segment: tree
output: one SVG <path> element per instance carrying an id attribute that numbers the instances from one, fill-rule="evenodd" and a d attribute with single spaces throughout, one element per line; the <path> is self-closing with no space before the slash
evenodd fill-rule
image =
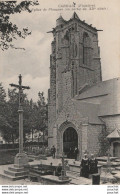
<path id="1" fill-rule="evenodd" d="M 19 135 L 19 131 L 18 128 L 19 124 L 18 115 L 18 104 L 19 100 L 18 91 L 15 90 L 17 89 L 11 89 L 13 90 L 8 89 L 8 97 L 7 108 L 8 106 L 7 120 L 10 126 L 9 128 L 8 126 L 4 132 L 4 138 L 5 140 L 11 142 L 11 140 L 14 145 L 15 142 L 17 138 L 18 140 Z"/>
<path id="2" fill-rule="evenodd" d="M 8 99 L 6 102 L 6 93 L 1 83 L 0 86 L 0 129 L 2 133 L 2 135 L 5 141 L 9 143 L 12 142 L 13 144 L 13 146 L 17 139 L 18 141 L 19 133 L 19 117 L 18 113 L 19 99 L 19 94 L 17 89 L 8 89 Z M 23 128 L 24 128 L 23 132 L 24 142 L 26 141 L 26 135 L 29 135 L 31 132 L 32 130 L 32 135 L 35 129 L 38 133 L 42 132 L 43 134 L 43 143 L 44 141 L 44 135 L 46 135 L 47 127 L 47 104 L 45 101 L 44 94 L 39 92 L 39 98 L 37 103 L 33 102 L 32 98 L 30 101 L 29 101 L 26 94 L 23 93 L 22 96 L 22 105 L 24 110 L 23 111 Z"/>
<path id="3" fill-rule="evenodd" d="M 39 134 L 43 133 L 43 143 L 45 139 L 44 137 L 47 133 L 47 103 L 45 101 L 44 93 L 39 92 L 38 95 L 39 99 L 38 99 L 37 103 L 36 103 L 31 100 L 30 103 L 29 119 L 29 122 L 30 130 L 32 134 L 32 142 L 33 140 L 33 135 L 36 130 L 38 133 Z M 39 140 L 40 135 L 38 138 Z"/>
<path id="4" fill-rule="evenodd" d="M 33 102 L 32 98 L 29 103 L 29 119 L 28 124 L 29 122 L 29 130 L 32 135 L 32 143 L 33 141 L 33 136 L 34 132 L 36 129 L 36 117 L 38 117 L 37 113 L 36 109 L 37 111 L 37 106 L 35 102 Z M 27 134 L 29 134 L 28 132 Z"/>
<path id="5" fill-rule="evenodd" d="M 5 127 L 4 128 L 2 131 L 3 138 L 8 142 L 12 142 L 14 144 L 17 139 L 18 139 L 19 135 L 19 123 L 18 110 L 19 98 L 18 91 L 15 89 L 11 89 L 13 90 L 8 89 L 8 101 L 6 103 L 6 116 L 8 125 Z M 27 98 L 25 93 L 24 95 L 23 93 L 23 99 Z"/>
<path id="6" fill-rule="evenodd" d="M 36 121 L 37 125 L 37 128 L 41 131 L 43 132 L 43 143 L 45 140 L 45 135 L 47 135 L 47 125 L 48 121 L 47 123 L 48 119 L 48 114 L 47 103 L 45 101 L 44 93 L 39 92 L 38 95 L 39 98 L 37 103 L 38 105 L 38 116 L 39 114 L 38 118 L 39 118 L 37 122 Z"/>
<path id="7" fill-rule="evenodd" d="M 103 156 L 107 155 L 110 145 L 108 139 L 106 138 L 108 135 L 109 134 L 107 130 L 106 131 L 106 127 L 105 124 L 102 128 L 102 130 L 100 134 L 99 135 L 100 148 L 99 152 L 99 156 Z"/>
<path id="8" fill-rule="evenodd" d="M 23 1 L 19 3 L 16 2 L 18 1 L 1 1 L 0 4 L 0 48 L 4 51 L 6 49 L 11 48 L 9 47 L 17 49 L 12 43 L 13 39 L 17 39 L 17 37 L 24 38 L 32 33 L 28 31 L 28 28 L 24 28 L 21 30 L 20 31 L 16 24 L 13 24 L 10 20 L 10 16 L 11 14 L 20 13 L 23 11 L 26 11 L 30 13 L 32 12 L 31 6 L 37 5 L 39 4 L 38 1 Z"/>
<path id="9" fill-rule="evenodd" d="M 31 132 L 31 128 L 34 128 L 34 112 L 32 108 L 32 107 L 34 103 L 32 99 L 30 101 L 27 99 L 27 95 L 26 98 L 24 100 L 23 105 L 24 109 L 23 116 L 23 124 L 24 130 L 23 131 L 24 143 L 26 140 L 26 135 L 29 135 Z"/>
<path id="10" fill-rule="evenodd" d="M 18 113 L 19 99 L 19 95 L 17 90 L 15 89 L 10 90 L 9 88 L 8 93 L 8 98 L 9 96 L 8 105 L 8 113 L 7 118 L 8 116 L 8 121 L 11 127 L 9 128 L 7 128 L 7 133 L 11 134 L 9 136 L 10 139 L 13 143 L 14 145 L 15 140 L 17 140 L 19 136 L 19 120 Z M 24 128 L 23 132 L 24 142 L 25 142 L 26 133 L 27 134 L 31 133 L 30 132 L 30 125 L 29 121 L 30 113 L 30 104 L 28 98 L 27 100 L 27 96 L 24 92 L 22 95 L 22 99 L 23 99 L 22 105 L 24 109 L 23 112 L 23 128 Z M 8 138 L 5 135 L 3 136 L 6 138 Z"/>
<path id="11" fill-rule="evenodd" d="M 5 90 L 2 85 L 2 83 L 0 83 L 0 129 L 1 133 L 3 129 L 4 130 L 5 127 L 8 126 L 7 118 L 6 117 L 7 109 L 6 98 L 6 94 Z"/>

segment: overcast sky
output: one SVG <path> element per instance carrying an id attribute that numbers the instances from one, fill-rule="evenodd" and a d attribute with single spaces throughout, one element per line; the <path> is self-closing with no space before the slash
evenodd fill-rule
<path id="1" fill-rule="evenodd" d="M 6 89 L 9 87 L 9 83 L 18 83 L 18 75 L 21 73 L 23 77 L 23 85 L 29 85 L 31 88 L 28 93 L 28 97 L 37 100 L 37 93 L 40 91 L 44 91 L 46 98 L 47 96 L 47 91 L 49 87 L 49 72 L 51 47 L 52 35 L 51 33 L 45 33 L 51 30 L 56 25 L 56 20 L 61 14 L 65 20 L 69 20 L 74 12 L 71 7 L 69 11 L 64 9 L 59 11 L 55 10 L 49 10 L 49 8 L 56 9 L 60 9 L 64 4 L 69 6 L 73 4 L 73 1 L 69 0 L 48 0 L 41 0 L 40 5 L 35 8 L 32 13 L 27 13 L 15 14 L 11 16 L 11 21 L 18 25 L 20 28 L 24 27 L 28 27 L 32 34 L 25 39 L 19 39 L 14 42 L 15 46 L 25 48 L 25 50 L 17 49 L 10 49 L 6 51 L 0 51 L 0 82 L 2 82 Z M 98 29 L 102 29 L 104 31 L 98 33 L 99 40 L 99 44 L 101 51 L 101 56 L 102 72 L 103 80 L 111 79 L 120 76 L 120 29 L 120 12 L 119 10 L 120 4 L 119 0 L 83 0 L 79 1 L 74 1 L 76 4 L 76 8 L 87 5 L 95 5 L 96 9 L 94 10 L 89 10 L 87 7 L 87 10 L 75 10 L 81 20 L 85 20 L 89 24 L 91 24 Z M 98 10 L 100 7 L 105 9 L 101 10 Z M 46 7 L 46 11 L 42 10 Z"/>

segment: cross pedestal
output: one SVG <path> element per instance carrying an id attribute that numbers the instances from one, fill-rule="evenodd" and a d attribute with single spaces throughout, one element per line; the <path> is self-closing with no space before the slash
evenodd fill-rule
<path id="1" fill-rule="evenodd" d="M 19 106 L 19 111 L 18 109 L 19 117 L 19 152 L 15 157 L 14 161 L 14 165 L 17 167 L 22 167 L 28 164 L 28 158 L 27 153 L 26 155 L 23 151 L 23 111 L 22 106 Z"/>
<path id="2" fill-rule="evenodd" d="M 23 98 L 22 93 L 23 95 L 23 89 L 31 89 L 27 86 L 22 86 L 22 77 L 23 76 L 19 75 L 19 85 L 14 84 L 10 84 L 11 86 L 19 89 L 19 107 L 18 111 L 19 115 L 19 152 L 15 157 L 14 162 L 14 166 L 19 167 L 17 168 L 22 167 L 23 167 L 28 164 L 28 160 L 27 153 L 26 155 L 23 151 L 23 107 L 22 109 Z"/>
<path id="3" fill-rule="evenodd" d="M 28 165 L 28 158 L 27 154 L 23 153 L 18 153 L 15 157 L 14 162 L 14 166 L 17 167 L 23 167 L 27 165 Z"/>

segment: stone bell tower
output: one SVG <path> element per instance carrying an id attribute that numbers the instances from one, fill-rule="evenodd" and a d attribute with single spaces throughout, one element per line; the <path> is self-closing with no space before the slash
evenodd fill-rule
<path id="1" fill-rule="evenodd" d="M 49 138 L 48 140 L 49 146 L 55 143 L 53 140 L 53 136 L 54 131 L 53 129 L 57 119 L 65 104 L 68 99 L 73 98 L 80 93 L 87 87 L 99 82 L 102 81 L 101 71 L 100 54 L 100 50 L 98 46 L 98 36 L 97 29 L 86 23 L 80 20 L 75 11 L 73 15 L 69 21 L 64 20 L 61 15 L 56 21 L 56 26 L 52 32 L 54 38 L 51 45 L 52 49 L 52 53 L 50 57 L 50 85 L 49 94 L 48 117 L 48 126 L 49 130 L 48 134 Z"/>

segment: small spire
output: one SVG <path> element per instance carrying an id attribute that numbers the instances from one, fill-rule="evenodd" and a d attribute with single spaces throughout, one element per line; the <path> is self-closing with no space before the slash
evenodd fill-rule
<path id="1" fill-rule="evenodd" d="M 79 19 L 78 14 L 77 16 L 76 12 L 74 12 L 72 18 L 70 19 Z"/>
<path id="2" fill-rule="evenodd" d="M 56 20 L 60 19 L 64 20 L 61 13 L 60 14 L 60 15 L 58 19 Z"/>
<path id="3" fill-rule="evenodd" d="M 56 24 L 57 26 L 62 25 L 66 22 L 65 21 L 61 15 L 61 13 L 59 17 L 56 21 Z"/>

